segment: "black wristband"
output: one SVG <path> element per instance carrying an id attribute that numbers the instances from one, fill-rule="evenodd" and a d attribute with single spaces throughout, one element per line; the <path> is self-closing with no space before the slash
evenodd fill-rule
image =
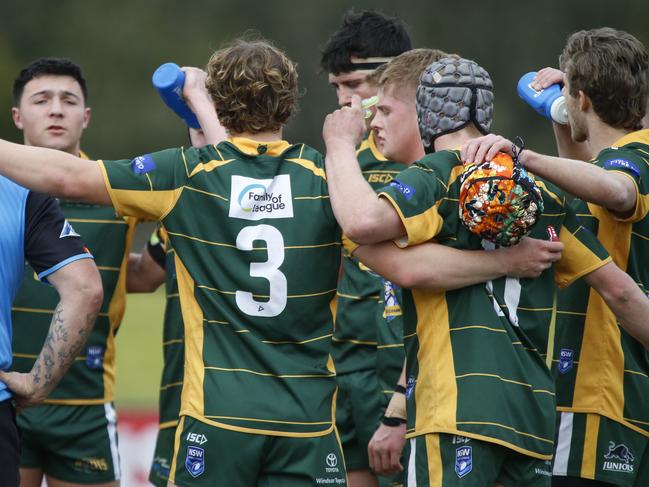
<path id="1" fill-rule="evenodd" d="M 399 426 L 406 423 L 406 420 L 402 419 L 403 418 L 391 417 L 387 417 L 383 416 L 381 423 L 389 427 L 394 427 Z"/>
<path id="2" fill-rule="evenodd" d="M 396 393 L 400 393 L 405 395 L 406 391 L 406 388 L 403 386 L 398 384 L 395 388 L 394 392 Z"/>

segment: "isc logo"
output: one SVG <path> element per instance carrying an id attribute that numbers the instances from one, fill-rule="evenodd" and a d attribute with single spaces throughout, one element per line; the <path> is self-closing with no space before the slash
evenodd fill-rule
<path id="1" fill-rule="evenodd" d="M 187 441 L 197 443 L 201 445 L 207 442 L 208 441 L 205 435 L 196 433 L 189 432 L 186 438 Z"/>
<path id="2" fill-rule="evenodd" d="M 380 183 L 387 184 L 391 182 L 394 178 L 391 174 L 370 174 L 368 177 L 368 182 L 371 183 Z"/>

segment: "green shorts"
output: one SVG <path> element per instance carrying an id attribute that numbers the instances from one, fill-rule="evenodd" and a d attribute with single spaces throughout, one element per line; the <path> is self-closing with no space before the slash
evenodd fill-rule
<path id="1" fill-rule="evenodd" d="M 195 486 L 214 487 L 248 487 L 311 487 L 316 485 L 347 486 L 345 466 L 339 441 L 335 430 L 328 435 L 316 437 L 285 437 L 243 433 L 214 427 L 187 416 L 182 416 L 176 432 L 174 460 L 172 464 L 172 482 L 181 487 Z"/>
<path id="2" fill-rule="evenodd" d="M 152 465 L 149 477 L 149 481 L 154 485 L 158 487 L 166 487 L 168 482 L 173 455 L 173 450 L 175 438 L 176 427 L 167 427 L 169 428 L 159 429 L 156 443 Z"/>
<path id="3" fill-rule="evenodd" d="M 385 408 L 387 405 L 385 397 L 377 378 L 375 370 L 371 369 L 363 371 L 341 374 L 336 377 L 338 392 L 336 404 L 336 426 L 339 432 L 346 463 L 348 470 L 369 469 L 368 445 L 371 438 L 378 427 Z"/>
<path id="4" fill-rule="evenodd" d="M 21 468 L 38 468 L 51 477 L 69 482 L 80 483 L 103 483 L 118 480 L 120 476 L 116 415 L 112 402 L 98 405 L 82 406 L 52 405 L 42 405 L 24 410 L 17 418 L 18 425 L 22 431 L 23 438 L 21 462 Z"/>
<path id="5" fill-rule="evenodd" d="M 557 429 L 553 475 L 558 476 L 569 476 L 601 481 L 624 487 L 642 487 L 649 486 L 649 438 L 610 419 L 595 414 L 560 412 L 557 419 Z"/>
<path id="6" fill-rule="evenodd" d="M 491 487 L 497 482 L 507 487 L 551 487 L 551 462 L 526 456 L 497 444 L 444 433 L 423 435 L 409 439 L 410 449 L 406 470 L 406 480 L 405 485 L 423 487 Z"/>

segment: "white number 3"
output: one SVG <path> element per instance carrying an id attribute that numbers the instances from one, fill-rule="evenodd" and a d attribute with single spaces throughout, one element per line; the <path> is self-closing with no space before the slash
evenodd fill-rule
<path id="1" fill-rule="evenodd" d="M 268 225 L 260 225 L 244 227 L 237 236 L 236 245 L 237 249 L 247 251 L 253 250 L 253 241 L 258 240 L 266 241 L 268 260 L 264 262 L 251 262 L 250 267 L 250 276 L 264 278 L 269 281 L 270 286 L 269 301 L 257 301 L 251 292 L 238 290 L 235 294 L 237 306 L 246 314 L 251 316 L 272 317 L 279 315 L 285 308 L 287 303 L 287 281 L 285 276 L 279 269 L 284 260 L 284 243 L 282 234 L 275 227 Z"/>

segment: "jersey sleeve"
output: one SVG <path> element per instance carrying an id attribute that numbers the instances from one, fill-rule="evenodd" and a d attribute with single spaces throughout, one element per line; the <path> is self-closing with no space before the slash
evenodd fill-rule
<path id="1" fill-rule="evenodd" d="M 160 220 L 174 207 L 190 174 L 190 170 L 187 161 L 188 151 L 178 148 L 143 155 L 130 160 L 98 161 L 113 205 L 119 214 L 123 216 L 131 216 L 146 220 Z"/>
<path id="2" fill-rule="evenodd" d="M 30 192 L 27 199 L 25 210 L 25 230 L 24 241 L 25 257 L 37 274 L 40 280 L 47 282 L 47 277 L 66 265 L 74 261 L 92 257 L 81 238 L 65 218 L 57 202 L 52 198 L 36 192 Z"/>
<path id="3" fill-rule="evenodd" d="M 558 286 L 565 287 L 574 281 L 590 273 L 611 261 L 611 257 L 593 233 L 581 224 L 576 213 L 584 214 L 589 213 L 588 207 L 583 201 L 575 199 L 572 203 L 566 206 L 566 217 L 560 230 L 559 237 L 564 246 L 564 250 L 561 258 L 556 265 L 555 279 Z"/>
<path id="4" fill-rule="evenodd" d="M 632 223 L 636 222 L 644 218 L 649 212 L 649 154 L 646 159 L 634 151 L 623 147 L 618 149 L 612 148 L 603 150 L 597 157 L 596 164 L 606 170 L 619 172 L 630 178 L 634 185 L 636 190 L 636 203 L 632 214 L 623 218 L 617 218 L 621 221 Z"/>
<path id="5" fill-rule="evenodd" d="M 399 216 L 406 230 L 407 237 L 394 243 L 401 247 L 416 245 L 428 241 L 436 236 L 441 230 L 443 223 L 443 219 L 438 210 L 440 204 L 446 192 L 446 188 L 441 182 L 438 173 L 428 164 L 416 163 L 403 171 L 387 186 L 379 190 L 379 196 L 388 200 L 392 205 Z"/>

